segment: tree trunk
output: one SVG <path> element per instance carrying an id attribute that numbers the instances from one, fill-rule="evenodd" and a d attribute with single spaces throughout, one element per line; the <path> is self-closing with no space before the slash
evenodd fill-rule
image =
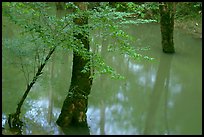
<path id="1" fill-rule="evenodd" d="M 64 10 L 65 9 L 64 2 L 55 2 L 56 8 L 58 10 Z"/>
<path id="2" fill-rule="evenodd" d="M 81 72 L 86 64 L 89 60 L 90 59 L 85 59 L 81 56 L 75 52 L 73 52 L 73 65 L 71 83 L 68 94 L 64 102 L 62 107 L 61 112 L 56 122 L 59 126 L 64 128 L 76 126 L 79 127 L 87 127 L 88 130 L 88 128 L 86 116 L 88 101 L 88 96 L 90 92 L 92 83 L 92 79 L 89 78 L 91 74 L 90 70 L 85 73 Z M 84 32 L 84 34 L 78 33 L 79 34 L 75 34 L 75 37 L 81 41 L 86 49 L 89 51 L 89 41 L 87 36 Z M 88 24 L 88 18 L 84 16 L 74 19 L 74 21 L 79 27 L 83 27 L 84 24 Z M 77 6 L 82 10 L 86 10 L 87 6 L 85 2 L 75 2 L 76 7 Z"/>
<path id="3" fill-rule="evenodd" d="M 168 53 L 173 53 L 175 52 L 173 38 L 174 22 L 175 7 L 175 3 L 171 2 L 163 2 L 159 5 L 160 13 L 160 23 L 162 39 L 162 44 L 163 52 Z"/>

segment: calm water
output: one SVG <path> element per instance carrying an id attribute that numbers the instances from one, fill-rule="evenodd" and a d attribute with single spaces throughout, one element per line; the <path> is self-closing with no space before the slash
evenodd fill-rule
<path id="1" fill-rule="evenodd" d="M 135 61 L 131 59 L 126 55 L 123 55 L 107 52 L 105 48 L 101 54 L 105 57 L 107 63 L 112 67 L 116 68 L 117 72 L 126 77 L 126 80 L 113 80 L 106 76 L 102 76 L 94 80 L 91 93 L 89 96 L 89 102 L 88 106 L 87 117 L 91 135 L 100 134 L 106 134 L 110 135 L 119 134 L 202 134 L 202 40 L 186 34 L 180 30 L 175 30 L 174 36 L 175 47 L 176 53 L 172 55 L 167 55 L 162 53 L 160 32 L 159 24 L 145 24 L 141 25 L 129 25 L 123 29 L 129 34 L 133 35 L 135 39 L 132 45 L 137 48 L 149 48 L 150 50 L 137 52 L 155 58 L 153 61 L 141 60 Z M 62 105 L 68 90 L 71 77 L 72 56 L 70 51 L 58 49 L 45 68 L 44 72 L 32 89 L 23 105 L 21 114 L 23 121 L 27 123 L 23 128 L 23 134 L 63 134 L 58 127 L 55 122 L 59 116 Z M 10 51 L 3 47 L 2 60 L 2 123 L 4 126 L 6 116 L 10 113 L 15 112 L 16 107 L 26 88 L 26 81 L 19 65 L 20 60 Z M 92 39 L 96 41 L 100 45 L 104 45 L 112 41 L 108 40 L 105 41 L 101 38 L 93 35 Z M 3 31 L 4 38 L 10 36 L 10 31 Z M 31 80 L 33 73 L 30 73 L 30 80 Z M 99 30 L 97 34 L 101 34 Z"/>

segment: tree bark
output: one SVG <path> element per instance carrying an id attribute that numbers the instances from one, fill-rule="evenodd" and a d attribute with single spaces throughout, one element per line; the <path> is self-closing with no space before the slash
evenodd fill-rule
<path id="1" fill-rule="evenodd" d="M 163 52 L 166 53 L 173 53 L 175 52 L 173 39 L 174 23 L 175 6 L 175 3 L 171 2 L 163 2 L 159 5 L 160 13 L 160 23 L 162 39 L 162 44 Z"/>
<path id="2" fill-rule="evenodd" d="M 86 64 L 86 63 L 90 61 L 90 59 L 86 59 L 84 58 L 80 55 L 73 51 L 73 65 L 71 83 L 66 99 L 65 99 L 62 107 L 61 112 L 56 122 L 60 127 L 64 128 L 71 127 L 69 128 L 76 127 L 85 127 L 88 131 L 88 126 L 86 116 L 88 101 L 88 96 L 90 92 L 92 83 L 92 79 L 90 78 L 91 74 L 90 70 L 84 73 L 81 72 Z M 73 35 L 82 42 L 85 48 L 89 51 L 89 41 L 87 35 L 84 33 L 78 33 Z M 74 18 L 75 25 L 76 23 L 79 27 L 83 27 L 83 25 L 88 24 L 88 18 L 84 16 L 82 16 L 75 19 Z M 85 2 L 75 2 L 76 7 L 77 6 L 82 10 L 86 10 L 87 6 Z"/>

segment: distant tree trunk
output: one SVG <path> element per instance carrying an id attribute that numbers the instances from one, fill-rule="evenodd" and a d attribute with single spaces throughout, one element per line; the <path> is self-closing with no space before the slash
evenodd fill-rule
<path id="1" fill-rule="evenodd" d="M 92 79 L 90 79 L 91 72 L 89 71 L 85 73 L 82 73 L 81 71 L 89 60 L 90 59 L 85 59 L 81 56 L 75 52 L 73 52 L 73 65 L 71 83 L 68 94 L 64 102 L 62 107 L 61 112 L 56 122 L 60 127 L 71 127 L 75 126 L 82 127 L 87 127 L 88 130 L 88 128 L 86 115 L 88 102 L 88 96 L 90 92 L 92 83 Z M 75 34 L 75 37 L 80 40 L 84 45 L 84 46 L 89 52 L 89 42 L 88 38 L 86 34 L 78 33 L 79 34 Z M 83 25 L 88 24 L 88 17 L 82 16 L 75 19 L 74 18 L 75 25 L 76 23 L 79 27 L 83 27 Z M 75 2 L 75 5 L 79 7 L 79 9 L 84 10 L 88 9 L 87 8 L 87 4 L 84 2 Z"/>
<path id="2" fill-rule="evenodd" d="M 56 8 L 58 10 L 64 10 L 65 8 L 64 9 L 65 5 L 64 7 L 64 2 L 55 2 Z"/>
<path id="3" fill-rule="evenodd" d="M 175 3 L 171 2 L 162 2 L 162 4 L 161 2 L 159 6 L 160 12 L 160 23 L 162 39 L 162 44 L 163 52 L 168 53 L 173 53 L 175 52 L 173 39 L 174 23 L 175 6 Z"/>

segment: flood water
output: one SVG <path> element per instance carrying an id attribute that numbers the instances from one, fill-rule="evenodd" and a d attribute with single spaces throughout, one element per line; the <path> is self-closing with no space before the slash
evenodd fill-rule
<path id="1" fill-rule="evenodd" d="M 106 51 L 102 53 L 106 61 L 106 63 L 115 68 L 118 73 L 126 77 L 124 80 L 114 80 L 107 76 L 102 76 L 94 80 L 89 99 L 87 115 L 88 124 L 90 128 L 90 135 L 96 135 L 105 134 L 109 135 L 122 134 L 136 134 L 140 135 L 147 134 L 202 134 L 202 39 L 196 38 L 180 30 L 175 29 L 174 36 L 174 40 L 176 53 L 171 55 L 162 53 L 161 41 L 159 24 L 142 24 L 138 25 L 128 25 L 124 28 L 125 32 L 134 36 L 134 42 L 131 44 L 136 48 L 147 48 L 150 50 L 139 50 L 138 52 L 145 56 L 149 56 L 155 59 L 151 61 L 142 59 L 135 61 L 130 58 L 126 55 L 122 55 Z M 68 91 L 71 77 L 72 61 L 72 57 L 71 52 L 67 50 L 58 49 L 44 69 L 43 73 L 32 88 L 21 109 L 21 115 L 22 119 L 26 124 L 23 128 L 23 134 L 63 134 L 55 123 L 60 113 L 62 105 Z M 26 81 L 23 73 L 18 65 L 20 61 L 10 50 L 6 49 L 3 44 L 2 61 L 2 124 L 5 125 L 5 120 L 9 113 L 14 113 L 16 108 L 26 88 Z M 103 43 L 103 37 L 99 38 L 94 35 L 91 38 L 99 43 Z M 5 31 L 5 38 L 9 32 Z M 104 41 L 108 44 L 111 40 Z M 31 79 L 33 74 L 30 74 L 30 81 Z"/>

